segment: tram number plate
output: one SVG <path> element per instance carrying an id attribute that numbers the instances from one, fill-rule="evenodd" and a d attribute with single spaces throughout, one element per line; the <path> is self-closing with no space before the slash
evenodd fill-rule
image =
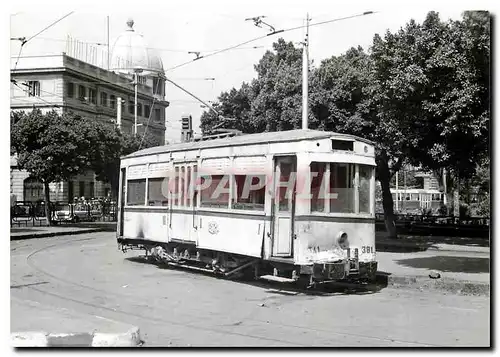
<path id="1" fill-rule="evenodd" d="M 360 247 L 362 248 L 362 253 L 375 253 L 375 250 L 373 246 L 364 246 Z"/>

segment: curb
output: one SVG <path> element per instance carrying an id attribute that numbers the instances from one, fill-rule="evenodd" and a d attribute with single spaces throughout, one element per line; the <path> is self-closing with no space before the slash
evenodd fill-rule
<path id="1" fill-rule="evenodd" d="M 424 243 L 396 242 L 376 242 L 376 249 L 383 252 L 386 250 L 390 252 L 409 252 L 428 251 L 439 252 L 443 251 L 466 252 L 483 253 L 487 254 L 490 250 L 490 247 L 473 247 L 465 245 L 462 246 L 449 243 L 434 243 L 430 244 Z"/>
<path id="2" fill-rule="evenodd" d="M 140 338 L 139 328 L 135 327 L 124 333 L 103 333 L 99 332 L 89 333 L 68 333 L 64 334 L 56 333 L 34 332 L 23 332 L 11 333 L 11 346 L 16 348 L 37 347 L 136 347 L 141 346 L 143 342 Z"/>
<path id="3" fill-rule="evenodd" d="M 377 272 L 377 281 L 385 283 L 388 287 L 399 288 L 405 288 L 416 289 L 421 291 L 426 290 L 436 290 L 443 291 L 458 295 L 469 295 L 490 296 L 490 284 L 486 283 L 456 280 L 444 278 L 434 279 L 424 276 L 398 276 L 390 275 L 387 273 Z"/>
<path id="4" fill-rule="evenodd" d="M 11 235 L 10 239 L 11 241 L 28 239 L 41 238 L 68 235 L 73 235 L 91 233 L 95 233 L 99 232 L 110 231 L 105 228 L 94 228 L 92 229 L 83 229 L 76 231 L 68 231 L 64 232 L 64 231 L 55 232 L 39 233 L 28 234 L 16 235 Z"/>

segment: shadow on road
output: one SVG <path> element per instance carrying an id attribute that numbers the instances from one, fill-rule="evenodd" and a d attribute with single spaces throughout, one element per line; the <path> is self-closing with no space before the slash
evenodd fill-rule
<path id="1" fill-rule="evenodd" d="M 433 256 L 431 257 L 414 258 L 399 260 L 396 262 L 400 265 L 416 268 L 423 268 L 445 272 L 481 273 L 486 273 L 490 272 L 490 259 L 488 258 L 467 257 L 451 256 Z"/>
<path id="2" fill-rule="evenodd" d="M 475 247 L 489 247 L 490 243 L 488 238 L 453 237 L 439 236 L 407 235 L 399 235 L 398 239 L 390 239 L 379 236 L 376 237 L 376 250 L 382 252 L 404 253 L 424 251 L 436 245 L 441 244 Z"/>
<path id="3" fill-rule="evenodd" d="M 373 283 L 351 283 L 339 282 L 318 284 L 307 288 L 290 283 L 280 283 L 261 280 L 245 279 L 232 279 L 219 276 L 212 273 L 194 270 L 190 269 L 189 266 L 181 267 L 175 267 L 160 263 L 143 255 L 134 257 L 127 257 L 125 260 L 136 263 L 156 265 L 159 269 L 165 269 L 183 271 L 189 274 L 203 275 L 218 279 L 230 280 L 236 284 L 242 284 L 254 286 L 266 290 L 268 293 L 280 295 L 296 295 L 303 294 L 317 296 L 348 295 L 365 295 L 377 293 L 387 286 L 387 276 L 377 276 L 377 280 Z"/>

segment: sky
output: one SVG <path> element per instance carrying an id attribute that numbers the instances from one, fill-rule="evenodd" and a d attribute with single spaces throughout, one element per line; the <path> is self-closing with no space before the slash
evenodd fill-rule
<path id="1" fill-rule="evenodd" d="M 321 60 L 344 53 L 352 46 L 370 47 L 374 34 L 384 34 L 387 30 L 394 32 L 413 19 L 421 23 L 430 10 L 438 11 L 442 19 L 460 19 L 462 11 L 470 9 L 490 9 L 490 2 L 467 2 L 445 3 L 422 1 L 409 5 L 396 2 L 338 1 L 334 3 L 323 1 L 290 1 L 217 2 L 190 2 L 162 5 L 158 2 L 145 1 L 137 2 L 120 1 L 120 6 L 111 6 L 101 3 L 83 8 L 69 8 L 65 2 L 42 11 L 32 7 L 12 9 L 10 19 L 10 36 L 28 38 L 71 11 L 75 12 L 34 38 L 23 49 L 22 55 L 54 54 L 65 51 L 67 35 L 80 41 L 105 44 L 107 40 L 107 18 L 109 17 L 109 35 L 111 48 L 117 36 L 125 30 L 127 18 L 131 18 L 135 21 L 134 29 L 143 35 L 149 47 L 157 48 L 161 56 L 167 77 L 205 101 L 214 101 L 222 91 L 226 91 L 252 80 L 256 74 L 253 67 L 279 37 L 298 45 L 305 37 L 305 29 L 300 29 L 272 36 L 174 69 L 170 68 L 194 59 L 195 55 L 187 52 L 195 51 L 207 54 L 269 33 L 269 28 L 264 25 L 261 29 L 245 19 L 257 16 L 267 16 L 262 19 L 278 30 L 304 25 L 307 13 L 311 19 L 309 24 L 360 14 L 366 11 L 374 11 L 374 14 L 311 27 L 309 33 L 309 56 L 314 63 L 319 64 Z M 199 133 L 199 119 L 204 110 L 199 102 L 174 86 L 167 83 L 166 98 L 170 103 L 167 113 L 167 140 L 175 142 L 180 140 L 180 119 L 183 114 L 192 114 L 195 133 Z M 10 40 L 10 56 L 17 56 L 20 46 L 20 41 Z M 104 46 L 92 45 L 103 50 Z"/>

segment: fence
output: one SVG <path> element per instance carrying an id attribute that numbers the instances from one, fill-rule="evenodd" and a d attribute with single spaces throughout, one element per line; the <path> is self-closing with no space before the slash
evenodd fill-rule
<path id="1" fill-rule="evenodd" d="M 62 203 L 60 202 L 50 203 L 51 221 L 59 223 L 76 223 L 80 221 L 117 221 L 117 207 L 115 202 L 95 201 L 88 202 L 81 202 L 73 204 Z M 11 208 L 11 226 L 31 225 L 33 226 L 46 224 L 45 205 L 44 201 L 33 203 L 34 202 L 16 201 Z"/>
<path id="2" fill-rule="evenodd" d="M 489 226 L 490 222 L 490 217 L 473 217 L 461 218 L 453 216 L 438 216 L 428 215 L 406 214 L 395 214 L 396 223 L 400 223 L 438 225 L 471 226 Z M 384 221 L 384 213 L 376 213 L 376 221 Z"/>

